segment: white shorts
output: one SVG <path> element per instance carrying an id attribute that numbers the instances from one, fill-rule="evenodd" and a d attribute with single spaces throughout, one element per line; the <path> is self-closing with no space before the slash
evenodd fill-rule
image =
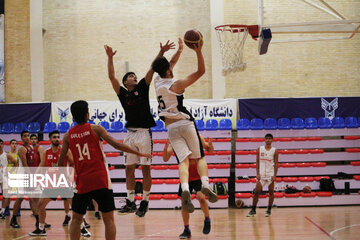
<path id="1" fill-rule="evenodd" d="M 260 183 L 262 186 L 263 187 L 264 187 L 271 184 L 272 183 L 271 179 L 271 175 L 270 177 L 268 176 L 264 177 L 266 176 L 260 176 Z"/>
<path id="2" fill-rule="evenodd" d="M 181 162 L 188 157 L 191 159 L 198 159 L 204 156 L 203 150 L 201 145 L 201 141 L 194 122 L 187 120 L 181 120 L 170 124 L 167 126 L 169 139 L 172 147 L 177 158 L 179 162 Z"/>
<path id="3" fill-rule="evenodd" d="M 124 140 L 124 144 L 126 144 L 132 148 L 133 148 L 142 153 L 150 154 L 151 156 L 152 152 L 152 148 L 153 146 L 152 141 L 152 137 L 150 129 L 142 128 L 130 128 L 127 130 L 127 134 Z M 146 165 L 151 165 L 151 158 L 141 157 L 137 155 L 125 152 L 124 154 L 125 158 L 125 165 L 131 165 L 135 164 Z"/>

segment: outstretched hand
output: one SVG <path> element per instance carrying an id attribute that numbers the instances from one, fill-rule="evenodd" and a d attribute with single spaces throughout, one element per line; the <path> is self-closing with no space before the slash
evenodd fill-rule
<path id="1" fill-rule="evenodd" d="M 172 49 L 176 48 L 175 47 L 175 43 L 174 42 L 170 42 L 169 44 L 169 39 L 163 47 L 162 43 L 160 43 L 160 50 L 163 54 L 164 53 L 169 50 Z"/>
<path id="2" fill-rule="evenodd" d="M 203 44 L 203 40 L 201 39 L 199 43 L 193 44 L 194 47 L 193 48 L 194 51 L 197 52 L 201 52 Z"/>
<path id="3" fill-rule="evenodd" d="M 111 57 L 115 55 L 117 51 L 118 50 L 113 51 L 111 47 L 107 45 L 104 45 L 105 50 L 108 57 Z"/>
<path id="4" fill-rule="evenodd" d="M 183 48 L 183 42 L 181 38 L 179 36 L 178 41 L 179 46 L 178 51 L 181 52 L 182 52 Z"/>

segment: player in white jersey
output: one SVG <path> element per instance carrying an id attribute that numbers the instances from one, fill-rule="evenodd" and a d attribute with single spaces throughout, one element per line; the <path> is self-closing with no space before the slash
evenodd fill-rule
<path id="1" fill-rule="evenodd" d="M 276 178 L 278 167 L 278 150 L 271 146 L 273 139 L 272 134 L 265 134 L 265 146 L 262 146 L 257 149 L 256 167 L 257 175 L 257 181 L 253 199 L 253 203 L 252 208 L 247 217 L 251 217 L 256 215 L 256 206 L 258 202 L 259 195 L 262 190 L 264 186 L 268 185 L 269 195 L 269 199 L 268 208 L 265 215 L 268 218 L 271 214 L 271 208 L 273 204 L 274 198 L 274 186 Z"/>
<path id="2" fill-rule="evenodd" d="M 4 195 L 3 186 L 3 172 L 5 168 L 6 168 L 8 164 L 7 155 L 5 151 L 3 149 L 4 143 L 2 139 L 0 139 L 0 186 L 2 193 L 2 195 Z M 0 212 L 0 219 L 5 219 L 5 213 L 4 215 L 6 200 L 3 196 L 1 211 Z"/>
<path id="3" fill-rule="evenodd" d="M 159 115 L 167 127 L 169 139 L 179 163 L 179 175 L 182 191 L 182 205 L 185 211 L 190 213 L 194 211 L 194 207 L 191 201 L 188 182 L 189 176 L 189 159 L 193 159 L 197 160 L 197 164 L 198 172 L 201 178 L 202 186 L 201 192 L 208 196 L 210 202 L 217 202 L 217 195 L 209 188 L 208 170 L 203 151 L 199 135 L 196 128 L 193 118 L 183 105 L 183 95 L 185 88 L 196 82 L 205 72 L 205 68 L 204 59 L 201 51 L 203 43 L 202 41 L 193 48 L 197 56 L 198 63 L 198 67 L 197 71 L 191 74 L 184 79 L 178 80 L 174 79 L 172 70 L 179 58 L 183 48 L 182 40 L 179 37 L 179 48 L 177 52 L 172 58 L 170 62 L 164 57 L 157 58 L 152 65 L 153 70 L 159 74 L 155 80 L 155 89 L 159 106 Z"/>

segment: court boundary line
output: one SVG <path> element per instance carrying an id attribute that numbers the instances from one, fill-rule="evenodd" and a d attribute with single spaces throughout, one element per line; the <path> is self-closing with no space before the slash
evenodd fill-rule
<path id="1" fill-rule="evenodd" d="M 311 223 L 321 231 L 325 234 L 332 240 L 337 240 L 325 230 L 314 222 L 309 218 L 305 216 L 305 219 L 309 221 Z"/>
<path id="2" fill-rule="evenodd" d="M 356 226 L 360 226 L 360 224 L 353 224 L 351 225 L 345 226 L 334 230 L 330 232 L 330 235 L 332 235 L 336 232 L 344 229 L 349 228 Z"/>

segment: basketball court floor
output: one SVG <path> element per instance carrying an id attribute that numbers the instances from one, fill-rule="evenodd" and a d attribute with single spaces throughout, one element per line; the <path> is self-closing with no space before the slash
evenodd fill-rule
<path id="1" fill-rule="evenodd" d="M 258 208 L 256 216 L 251 218 L 245 217 L 249 210 L 248 208 L 238 209 L 211 209 L 211 213 L 212 228 L 209 235 L 202 235 L 203 219 L 203 214 L 198 208 L 190 217 L 190 226 L 192 233 L 192 239 L 240 239 L 249 240 L 254 239 L 258 240 L 263 239 L 281 240 L 318 239 L 354 240 L 359 239 L 360 233 L 360 206 L 346 206 L 342 207 L 306 207 L 274 208 L 271 217 L 265 217 L 266 208 Z M 117 239 L 179 239 L 178 235 L 182 233 L 183 229 L 180 210 L 150 210 L 144 218 L 138 218 L 134 214 L 120 215 L 115 212 L 115 219 L 117 230 Z M 49 239 L 53 240 L 70 239 L 69 234 L 69 227 L 63 227 L 62 224 L 64 214 L 63 211 L 52 210 L 47 212 L 47 222 L 52 225 L 51 229 L 47 231 L 47 237 L 30 237 L 27 233 L 34 230 L 35 219 L 30 216 L 31 211 L 23 210 L 21 216 L 18 221 L 21 227 L 20 229 L 13 229 L 9 227 L 9 218 L 0 221 L 0 239 Z M 93 236 L 89 238 L 82 237 L 82 239 L 104 239 L 104 226 L 101 220 L 95 219 L 93 210 L 88 212 L 87 221 L 91 226 L 89 230 Z"/>

